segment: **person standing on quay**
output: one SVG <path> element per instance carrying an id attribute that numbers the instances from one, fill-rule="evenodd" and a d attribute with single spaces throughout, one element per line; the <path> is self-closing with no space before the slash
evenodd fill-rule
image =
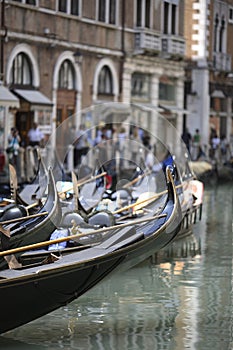
<path id="1" fill-rule="evenodd" d="M 189 153 L 190 153 L 190 146 L 192 139 L 192 137 L 188 129 L 189 128 L 185 128 L 185 129 L 182 135 L 182 139 L 184 142 L 186 146 Z"/>
<path id="2" fill-rule="evenodd" d="M 195 135 L 194 133 L 192 142 L 193 150 L 193 154 L 192 156 L 193 160 L 197 160 L 199 152 L 199 151 L 201 144 L 201 138 L 200 134 L 199 129 L 196 129 L 195 131 Z"/>
<path id="3" fill-rule="evenodd" d="M 74 152 L 74 163 L 75 167 L 79 166 L 80 165 L 82 161 L 82 157 L 86 155 L 88 152 L 89 148 L 88 141 L 88 137 L 86 129 L 84 124 L 81 124 L 76 134 L 76 140 L 74 144 L 75 147 Z"/>
<path id="4" fill-rule="evenodd" d="M 140 139 L 138 128 L 137 126 L 134 126 L 130 139 L 134 142 L 131 143 L 132 151 L 131 149 L 132 155 L 131 161 L 137 164 L 139 153 L 142 146 L 141 137 Z"/>
<path id="5" fill-rule="evenodd" d="M 10 135 L 8 137 L 8 145 L 7 150 L 9 163 L 15 167 L 16 171 L 18 176 L 20 176 L 20 164 L 19 153 L 21 138 L 17 129 L 13 127 L 12 126 Z"/>
<path id="6" fill-rule="evenodd" d="M 28 133 L 29 145 L 33 147 L 36 146 L 41 146 L 43 141 L 44 137 L 43 133 L 41 132 L 37 123 L 35 122 L 34 121 L 33 126 L 29 131 Z"/>

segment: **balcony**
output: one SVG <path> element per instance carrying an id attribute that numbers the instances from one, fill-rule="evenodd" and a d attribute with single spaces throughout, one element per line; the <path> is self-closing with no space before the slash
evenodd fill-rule
<path id="1" fill-rule="evenodd" d="M 219 52 L 214 52 L 213 55 L 213 66 L 216 70 L 223 71 L 231 71 L 231 55 L 225 53 Z"/>
<path id="2" fill-rule="evenodd" d="M 161 50 L 161 37 L 160 33 L 157 33 L 144 28 L 142 29 L 140 29 L 135 32 L 135 50 L 138 51 L 143 50 L 150 51 L 156 53 L 160 52 Z"/>
<path id="3" fill-rule="evenodd" d="M 135 34 L 135 51 L 149 51 L 152 53 L 158 53 L 162 52 L 171 56 L 185 56 L 185 40 L 183 37 L 171 35 L 166 35 L 153 31 L 144 28 L 136 31 Z"/>
<path id="4" fill-rule="evenodd" d="M 185 54 L 185 40 L 183 37 L 170 35 L 162 35 L 161 40 L 161 51 L 170 55 L 179 56 L 184 56 Z"/>

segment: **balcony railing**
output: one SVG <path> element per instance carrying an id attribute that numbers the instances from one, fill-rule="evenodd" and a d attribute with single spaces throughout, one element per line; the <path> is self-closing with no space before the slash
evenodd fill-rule
<path id="1" fill-rule="evenodd" d="M 135 33 L 135 50 L 138 51 L 143 50 L 150 51 L 156 53 L 166 53 L 170 55 L 174 55 L 183 56 L 185 55 L 185 39 L 179 36 L 170 35 L 166 35 L 153 31 L 144 28 L 142 29 L 138 29 Z"/>
<path id="2" fill-rule="evenodd" d="M 183 56 L 185 55 L 185 39 L 179 36 L 167 35 L 162 35 L 161 40 L 161 44 L 162 52 L 169 53 L 167 54 Z"/>
<path id="3" fill-rule="evenodd" d="M 218 52 L 214 52 L 213 55 L 213 66 L 216 70 L 225 71 L 231 71 L 231 55 L 230 55 L 226 53 Z"/>
<path id="4" fill-rule="evenodd" d="M 148 50 L 156 52 L 160 52 L 161 50 L 161 42 L 160 33 L 152 32 L 148 30 L 143 28 L 144 29 L 138 30 L 136 31 L 135 36 L 135 49 L 138 50 Z"/>

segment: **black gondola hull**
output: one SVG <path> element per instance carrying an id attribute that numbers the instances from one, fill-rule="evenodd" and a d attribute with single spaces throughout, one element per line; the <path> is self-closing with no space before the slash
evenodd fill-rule
<path id="1" fill-rule="evenodd" d="M 48 192 L 48 196 L 45 203 L 38 212 L 38 214 L 48 213 L 44 216 L 37 217 L 31 218 L 26 218 L 23 223 L 19 222 L 15 224 L 8 226 L 10 230 L 10 238 L 7 243 L 7 249 L 11 249 L 43 241 L 49 239 L 50 235 L 56 228 L 61 219 L 61 208 L 58 196 L 54 179 L 51 170 L 49 172 Z M 8 267 L 4 258 L 0 256 L 0 270 Z M 16 258 L 20 255 L 16 254 Z"/>
<path id="2" fill-rule="evenodd" d="M 121 229 L 108 240 L 100 245 L 81 252 L 78 252 L 65 256 L 53 263 L 23 270 L 5 270 L 0 273 L 0 302 L 1 312 L 0 333 L 2 333 L 27 323 L 52 311 L 74 300 L 82 295 L 95 285 L 113 272 L 128 269 L 144 260 L 171 242 L 179 232 L 181 220 L 181 210 L 173 184 L 169 191 L 167 204 L 162 212 L 167 214 L 166 218 L 157 219 L 136 228 L 132 226 L 127 229 L 131 233 L 121 240 Z"/>

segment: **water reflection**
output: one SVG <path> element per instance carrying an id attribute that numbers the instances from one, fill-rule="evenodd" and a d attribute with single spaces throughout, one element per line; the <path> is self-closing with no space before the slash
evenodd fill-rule
<path id="1" fill-rule="evenodd" d="M 131 350 L 156 349 L 170 349 L 174 350 L 191 349 L 200 350 L 217 349 L 225 350 L 232 349 L 232 244 L 232 186 L 222 186 L 215 189 L 206 190 L 202 221 L 192 228 L 194 233 L 175 242 L 152 259 L 122 274 L 113 276 L 93 289 L 76 301 L 63 308 L 29 324 L 7 333 L 0 338 L 0 347 L 8 341 L 14 348 L 13 341 L 19 344 L 31 345 L 31 349 L 37 349 L 38 346 L 51 349 L 123 349 Z"/>

